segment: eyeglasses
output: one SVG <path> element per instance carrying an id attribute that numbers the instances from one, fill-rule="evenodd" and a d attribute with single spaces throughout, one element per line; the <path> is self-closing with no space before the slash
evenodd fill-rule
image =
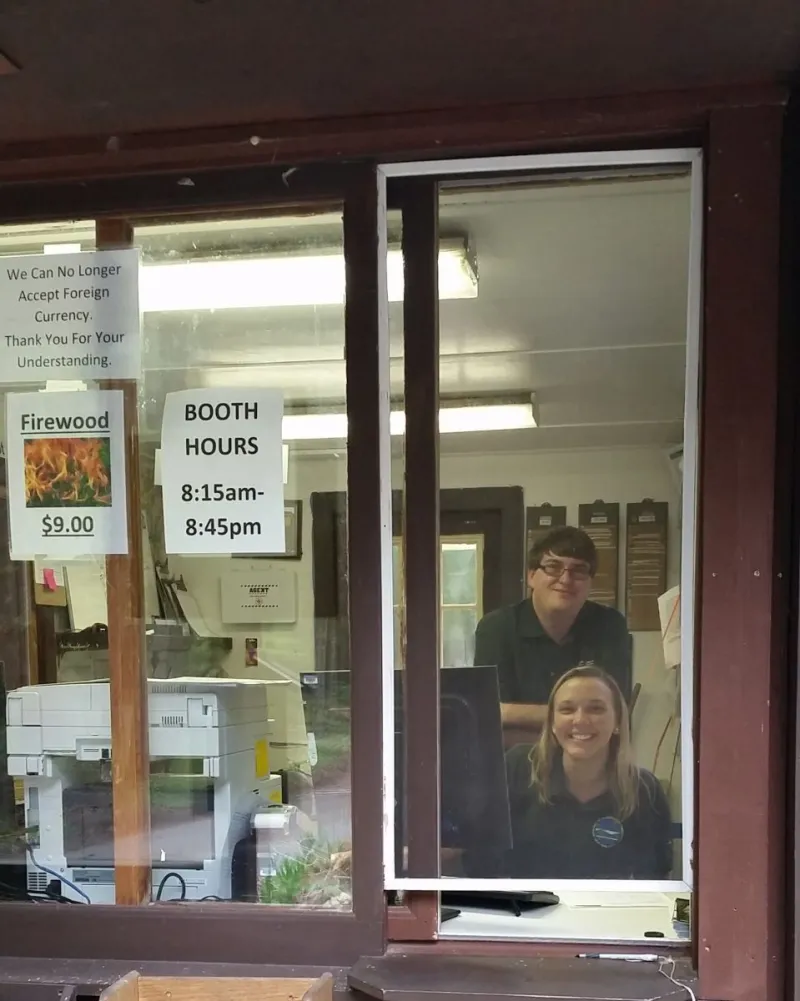
<path id="1" fill-rule="evenodd" d="M 588 565 L 567 566 L 562 563 L 553 561 L 540 564 L 538 568 L 542 570 L 547 576 L 553 579 L 560 579 L 565 573 L 575 581 L 587 581 L 591 576 L 591 571 Z"/>

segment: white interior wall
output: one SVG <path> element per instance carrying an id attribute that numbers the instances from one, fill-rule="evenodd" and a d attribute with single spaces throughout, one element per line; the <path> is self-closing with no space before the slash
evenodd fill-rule
<path id="1" fill-rule="evenodd" d="M 231 676 L 292 679 L 292 683 L 273 689 L 274 740 L 298 748 L 304 743 L 303 720 L 297 680 L 301 672 L 315 670 L 310 493 L 346 489 L 346 455 L 299 456 L 291 453 L 286 498 L 303 500 L 303 555 L 300 561 L 281 561 L 280 565 L 295 572 L 298 601 L 298 621 L 292 626 L 230 627 L 220 621 L 220 575 L 231 566 L 228 558 L 170 558 L 171 569 L 182 576 L 212 632 L 233 636 L 234 647 L 224 666 Z M 440 475 L 442 489 L 484 486 L 522 486 L 527 507 L 547 503 L 567 506 L 569 522 L 577 522 L 578 505 L 599 499 L 620 504 L 621 530 L 621 556 L 624 552 L 625 505 L 649 497 L 670 502 L 670 523 L 668 569 L 670 586 L 678 582 L 680 554 L 679 517 L 680 495 L 662 448 L 627 448 L 623 449 L 554 452 L 442 455 Z M 669 779 L 678 732 L 675 717 L 677 687 L 675 674 L 664 667 L 659 633 L 634 633 L 634 681 L 643 684 L 634 717 L 634 743 L 638 764 L 653 770 L 658 742 L 665 735 L 655 771 L 659 778 Z M 258 636 L 261 667 L 245 668 L 245 638 Z M 677 816 L 680 794 L 679 761 L 674 772 L 671 798 Z M 258 569 L 270 565 L 265 561 L 235 560 L 236 569 Z M 402 464 L 393 467 L 393 486 L 402 486 Z M 624 568 L 621 561 L 620 596 L 624 587 Z"/>

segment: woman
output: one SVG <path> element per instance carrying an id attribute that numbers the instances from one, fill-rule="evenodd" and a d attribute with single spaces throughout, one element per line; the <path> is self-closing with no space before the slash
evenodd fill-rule
<path id="1" fill-rule="evenodd" d="M 545 727 L 535 747 L 519 745 L 506 756 L 514 847 L 506 855 L 503 874 L 508 877 L 584 879 L 668 879 L 672 868 L 671 821 L 667 798 L 654 775 L 633 765 L 627 706 L 615 681 L 598 667 L 587 665 L 570 670 L 559 679 L 549 695 Z"/>

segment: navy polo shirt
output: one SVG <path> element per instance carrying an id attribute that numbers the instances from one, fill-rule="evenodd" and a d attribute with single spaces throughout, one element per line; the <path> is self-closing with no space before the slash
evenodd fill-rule
<path id="1" fill-rule="evenodd" d="M 535 788 L 531 786 L 530 745 L 518 745 L 509 752 L 506 759 L 513 842 L 513 848 L 500 857 L 491 859 L 473 855 L 465 862 L 470 876 L 521 878 L 598 879 L 669 879 L 672 866 L 671 818 L 667 798 L 660 784 L 650 772 L 638 769 L 638 805 L 630 816 L 621 821 L 612 793 L 607 792 L 586 803 L 579 802 L 568 790 L 559 759 L 553 775 L 550 803 L 542 803 Z"/>
<path id="2" fill-rule="evenodd" d="M 546 704 L 554 684 L 566 672 L 583 662 L 592 661 L 615 679 L 628 701 L 631 694 L 631 642 L 624 617 L 617 610 L 586 600 L 563 642 L 558 644 L 546 633 L 534 610 L 532 600 L 528 598 L 516 604 L 498 609 L 483 617 L 476 630 L 474 664 L 478 666 L 497 666 L 501 701 L 507 703 Z"/>

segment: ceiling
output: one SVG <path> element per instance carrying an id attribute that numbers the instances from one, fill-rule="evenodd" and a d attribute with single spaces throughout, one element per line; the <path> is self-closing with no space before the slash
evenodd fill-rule
<path id="1" fill-rule="evenodd" d="M 795 0 L 606 0 L 435 0 L 403 0 L 402 4 L 369 0 L 176 0 L 4 0 L 0 7 L 0 51 L 20 69 L 14 74 L 0 57 L 0 97 L 3 113 L 3 142 L 97 136 L 247 123 L 271 123 L 321 118 L 611 95 L 783 80 L 800 66 L 800 4 Z"/>
<path id="2" fill-rule="evenodd" d="M 442 394 L 469 399 L 479 395 L 536 394 L 540 426 L 534 430 L 442 436 L 442 449 L 449 452 L 666 445 L 682 441 L 685 362 L 689 223 L 689 184 L 687 175 L 615 180 L 554 182 L 444 191 L 441 197 L 440 231 L 469 238 L 480 273 L 477 298 L 441 301 L 440 310 L 440 380 Z M 345 395 L 343 307 L 329 306 L 147 314 L 143 330 L 147 427 L 158 434 L 165 392 L 195 386 L 265 385 L 283 390 L 288 407 L 342 403 Z M 341 221 L 330 216 L 248 226 L 237 233 L 229 223 L 211 227 L 201 222 L 136 231 L 146 259 L 217 250 L 228 257 L 231 243 L 252 248 L 286 238 L 287 229 L 302 246 L 341 240 Z M 403 395 L 402 311 L 396 303 L 390 313 L 392 392 Z M 318 450 L 327 447 L 319 442 L 299 446 Z"/>

